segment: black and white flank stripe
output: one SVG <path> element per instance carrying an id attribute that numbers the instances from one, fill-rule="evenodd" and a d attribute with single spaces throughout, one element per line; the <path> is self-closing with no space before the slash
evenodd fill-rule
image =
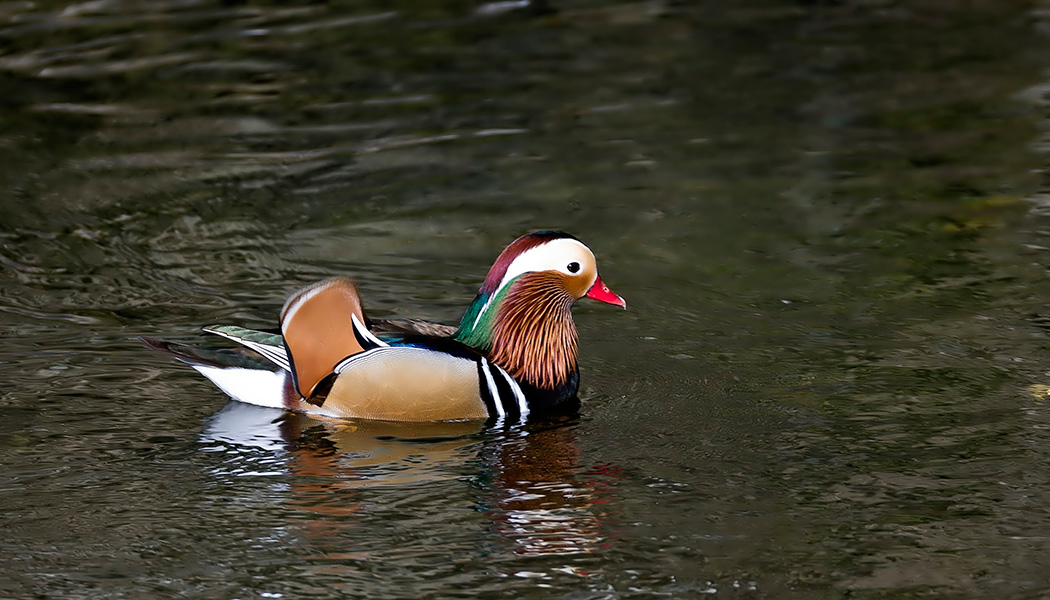
<path id="1" fill-rule="evenodd" d="M 497 426 L 501 425 L 509 419 L 515 422 L 524 421 L 529 413 L 529 408 L 520 386 L 501 368 L 482 357 L 478 361 L 478 373 L 480 393 L 482 399 L 485 403 L 489 413 L 494 419 Z"/>

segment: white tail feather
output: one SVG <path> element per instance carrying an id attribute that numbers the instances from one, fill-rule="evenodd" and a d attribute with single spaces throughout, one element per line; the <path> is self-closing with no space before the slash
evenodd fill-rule
<path id="1" fill-rule="evenodd" d="M 284 370 L 290 371 L 290 365 L 287 353 L 284 347 L 256 342 L 239 337 L 218 329 L 204 328 L 204 331 L 223 337 L 252 349 Z"/>
<path id="2" fill-rule="evenodd" d="M 268 407 L 285 409 L 284 393 L 288 373 L 284 371 L 274 371 L 240 368 L 227 368 L 199 365 L 190 365 L 211 381 L 233 399 L 250 404 Z"/>

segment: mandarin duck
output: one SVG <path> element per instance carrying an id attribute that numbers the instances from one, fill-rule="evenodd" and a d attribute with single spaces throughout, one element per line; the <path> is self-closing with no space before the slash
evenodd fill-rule
<path id="1" fill-rule="evenodd" d="M 575 400 L 579 384 L 577 333 L 570 310 L 576 300 L 585 297 L 626 308 L 626 302 L 600 279 L 594 254 L 574 236 L 558 231 L 539 231 L 519 237 L 501 252 L 457 327 L 406 318 L 372 322 L 366 317 L 355 283 L 347 277 L 332 277 L 306 287 L 289 297 L 280 313 L 279 329 L 269 333 L 232 326 L 211 326 L 203 329 L 241 344 L 245 348 L 214 350 L 143 337 L 147 346 L 173 356 L 193 367 L 235 400 L 326 417 L 393 421 L 522 420 L 529 415 L 555 410 Z"/>

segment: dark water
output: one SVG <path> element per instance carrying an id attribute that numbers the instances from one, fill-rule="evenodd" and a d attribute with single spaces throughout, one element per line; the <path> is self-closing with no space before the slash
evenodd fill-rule
<path id="1" fill-rule="evenodd" d="M 0 597 L 27 598 L 839 598 L 1040 598 L 1050 592 L 1050 185 L 1046 177 L 1050 8 L 1012 1 L 679 2 L 399 3 L 126 2 L 99 0 L 75 4 L 11 1 L 0 9 Z M 578 417 L 506 431 L 321 422 L 231 403 L 193 371 L 140 348 L 139 334 L 194 342 L 205 323 L 271 326 L 287 293 L 322 276 L 347 272 L 360 280 L 370 312 L 456 322 L 502 245 L 526 231 L 546 226 L 572 231 L 597 252 L 604 280 L 628 299 L 630 311 L 581 302 L 576 312 L 582 342 L 583 406 Z"/>

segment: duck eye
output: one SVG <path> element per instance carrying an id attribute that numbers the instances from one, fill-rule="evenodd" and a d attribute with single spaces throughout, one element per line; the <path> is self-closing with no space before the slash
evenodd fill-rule
<path id="1" fill-rule="evenodd" d="M 570 262 L 567 266 L 567 270 L 571 273 L 575 274 L 576 273 L 580 270 L 580 264 L 577 262 Z"/>

